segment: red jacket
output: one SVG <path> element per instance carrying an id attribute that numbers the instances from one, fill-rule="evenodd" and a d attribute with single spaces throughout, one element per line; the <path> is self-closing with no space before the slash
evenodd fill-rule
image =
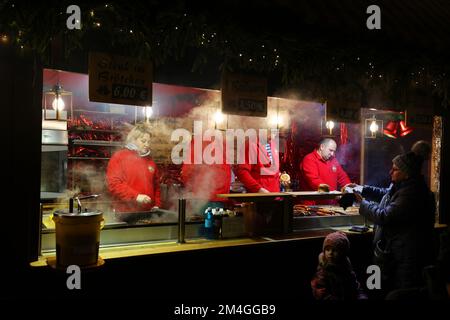
<path id="1" fill-rule="evenodd" d="M 337 190 L 347 184 L 351 182 L 348 176 L 334 157 L 327 161 L 323 160 L 316 150 L 305 156 L 300 165 L 300 189 L 304 191 L 317 191 L 319 184 L 325 184 L 329 185 L 331 191 Z"/>
<path id="2" fill-rule="evenodd" d="M 218 198 L 216 195 L 230 192 L 231 175 L 231 166 L 226 163 L 226 157 L 225 150 L 223 150 L 222 164 L 207 164 L 203 163 L 199 164 L 194 164 L 193 143 L 192 141 L 190 148 L 187 152 L 190 157 L 190 164 L 186 163 L 183 163 L 181 173 L 181 178 L 187 191 L 192 192 L 193 196 L 202 199 L 206 199 L 210 201 L 215 201 L 226 202 L 227 198 Z M 203 142 L 203 148 L 201 149 L 202 153 L 210 142 Z"/>
<path id="3" fill-rule="evenodd" d="M 108 164 L 106 177 L 108 188 L 113 197 L 115 212 L 125 212 L 148 211 L 153 207 L 161 205 L 160 194 L 160 188 L 158 170 L 156 164 L 149 156 L 141 157 L 134 151 L 124 149 L 115 153 L 111 158 Z M 146 194 L 153 200 L 148 204 L 141 204 L 137 203 L 136 198 L 140 194 Z"/>
<path id="4" fill-rule="evenodd" d="M 244 185 L 248 193 L 256 193 L 260 188 L 264 188 L 271 192 L 280 192 L 280 183 L 279 178 L 280 174 L 279 169 L 279 154 L 273 139 L 270 143 L 273 161 L 273 163 L 270 162 L 269 156 L 264 146 L 259 143 L 247 143 L 245 150 L 245 164 L 238 164 L 235 168 L 235 173 L 237 177 Z M 250 164 L 250 152 L 257 156 L 257 160 L 255 164 Z"/>

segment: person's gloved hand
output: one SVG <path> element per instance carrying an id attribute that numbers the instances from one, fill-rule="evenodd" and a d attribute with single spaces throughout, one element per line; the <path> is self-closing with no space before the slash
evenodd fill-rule
<path id="1" fill-rule="evenodd" d="M 346 193 L 362 193 L 363 186 L 355 183 L 348 183 L 350 184 L 346 184 L 343 188 L 342 186 L 341 192 Z"/>
<path id="2" fill-rule="evenodd" d="M 349 183 L 345 185 L 341 188 L 341 192 L 343 192 L 343 193 L 347 191 L 346 188 L 353 188 L 357 186 L 357 184 L 355 183 Z"/>
<path id="3" fill-rule="evenodd" d="M 269 191 L 268 190 L 264 188 L 260 188 L 258 191 L 258 193 L 269 193 Z"/>
<path id="4" fill-rule="evenodd" d="M 147 195 L 143 194 L 139 194 L 136 199 L 136 201 L 140 204 L 146 204 L 151 202 L 151 198 Z"/>

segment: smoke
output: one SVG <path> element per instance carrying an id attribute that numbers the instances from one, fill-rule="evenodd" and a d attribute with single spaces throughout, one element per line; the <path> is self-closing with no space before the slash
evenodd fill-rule
<path id="1" fill-rule="evenodd" d="M 68 210 L 70 199 L 79 196 L 85 196 L 94 194 L 98 194 L 99 197 L 90 199 L 80 200 L 82 205 L 82 210 L 93 211 L 97 210 L 101 211 L 106 222 L 111 222 L 115 220 L 112 208 L 112 200 L 108 193 L 105 180 L 105 176 L 107 161 L 101 160 L 87 160 L 80 161 L 74 163 L 71 169 L 73 174 L 73 180 L 69 182 L 72 184 L 72 188 L 65 190 L 61 196 L 57 199 L 56 206 L 62 209 Z M 76 201 L 74 201 L 74 211 L 78 210 L 78 205 Z"/>
<path id="2" fill-rule="evenodd" d="M 241 129 L 245 130 L 250 129 L 265 129 L 276 128 L 276 124 L 272 123 L 273 118 L 277 112 L 276 104 L 274 102 L 279 99 L 268 97 L 268 112 L 266 117 L 245 116 L 239 115 L 223 114 L 223 119 L 217 122 L 216 114 L 221 111 L 221 101 L 220 92 L 212 92 L 210 91 L 197 106 L 191 109 L 189 113 L 185 115 L 185 122 L 183 128 L 193 131 L 193 121 L 202 121 L 204 129 L 211 128 L 216 128 L 220 130 L 231 129 Z M 280 110 L 282 112 L 286 111 Z"/>
<path id="3" fill-rule="evenodd" d="M 186 185 L 183 189 L 179 186 L 162 185 L 163 189 L 167 186 L 167 191 L 164 202 L 164 209 L 178 213 L 178 199 L 186 199 L 186 219 L 190 220 L 192 217 L 202 215 L 204 209 L 209 201 L 209 194 L 206 179 L 200 182 L 196 185 L 198 189 L 194 194 L 189 186 L 191 186 L 194 179 L 187 181 Z M 162 222 L 169 222 L 167 221 L 161 221 L 168 216 L 164 215 L 157 221 Z M 162 196 L 164 199 L 164 193 L 166 192 L 162 191 Z M 214 174 L 207 174 L 208 176 L 212 176 Z M 211 183 L 209 181 L 209 186 Z"/>
<path id="4" fill-rule="evenodd" d="M 185 188 L 182 195 L 187 201 L 187 216 L 189 217 L 197 214 L 202 214 L 207 204 L 211 199 L 216 198 L 216 193 L 228 193 L 229 183 L 230 176 L 226 173 L 228 167 L 220 165 L 192 164 L 190 170 L 190 174 L 185 177 Z"/>
<path id="5" fill-rule="evenodd" d="M 86 160 L 84 161 L 77 161 L 72 168 L 73 172 L 74 180 L 72 181 L 73 185 L 73 189 L 66 191 L 67 197 L 64 202 L 68 203 L 69 199 L 78 196 L 86 196 L 96 194 L 100 196 L 96 198 L 81 200 L 82 210 L 94 211 L 97 210 L 101 211 L 106 222 L 110 222 L 115 221 L 115 219 L 112 208 L 113 208 L 113 201 L 110 196 L 107 187 L 105 179 L 106 167 L 108 162 L 104 160 Z M 73 206 L 77 206 L 76 201 Z"/>
<path id="6" fill-rule="evenodd" d="M 62 194 L 57 200 L 57 204 L 63 205 L 67 205 L 68 207 L 69 201 L 70 199 L 80 194 L 80 189 L 77 187 L 73 189 L 66 189 Z"/>
<path id="7" fill-rule="evenodd" d="M 279 99 L 287 101 L 291 101 L 293 103 L 301 101 L 307 102 L 305 101 L 314 102 L 321 102 L 319 101 L 323 99 L 315 99 L 300 93 L 298 89 L 282 89 L 284 90 L 279 90 L 275 91 L 273 95 L 280 98 L 276 98 L 274 99 Z"/>
<path id="8" fill-rule="evenodd" d="M 152 223 L 176 223 L 178 220 L 178 216 L 176 212 L 164 212 L 164 213 L 157 215 L 159 214 L 153 214 L 151 217 L 149 221 Z"/>

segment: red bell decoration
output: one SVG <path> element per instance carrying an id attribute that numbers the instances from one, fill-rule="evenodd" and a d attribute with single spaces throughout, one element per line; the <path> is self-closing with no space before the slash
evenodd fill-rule
<path id="1" fill-rule="evenodd" d="M 403 137 L 407 135 L 413 131 L 414 130 L 410 127 L 407 127 L 407 126 L 404 120 L 401 120 L 400 123 L 400 136 Z"/>
<path id="2" fill-rule="evenodd" d="M 397 138 L 398 124 L 398 122 L 394 121 L 389 121 L 386 126 L 386 127 L 383 131 L 383 133 L 387 136 L 391 138 Z"/>

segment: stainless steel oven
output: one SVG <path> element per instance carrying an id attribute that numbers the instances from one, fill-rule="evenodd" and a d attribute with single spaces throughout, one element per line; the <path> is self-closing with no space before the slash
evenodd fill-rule
<path id="1" fill-rule="evenodd" d="M 41 192 L 41 200 L 52 199 L 60 197 L 67 190 L 67 176 L 68 154 L 68 135 L 66 130 L 43 129 L 42 132 L 41 167 L 41 184 L 40 188 Z"/>

